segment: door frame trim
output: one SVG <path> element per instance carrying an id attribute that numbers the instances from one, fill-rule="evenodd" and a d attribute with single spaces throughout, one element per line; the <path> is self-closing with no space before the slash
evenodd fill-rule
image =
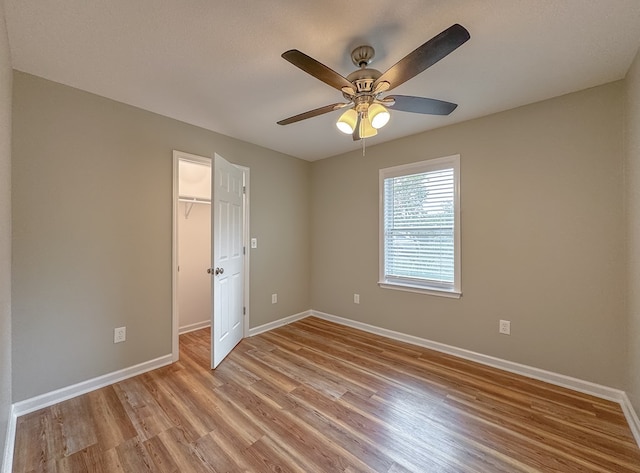
<path id="1" fill-rule="evenodd" d="M 251 251 L 250 244 L 250 233 L 249 229 L 250 217 L 250 168 L 239 165 L 235 166 L 243 171 L 244 187 L 245 187 L 243 205 L 243 216 L 244 220 L 243 225 L 244 269 L 243 267 L 244 275 L 243 300 L 244 311 L 243 318 L 243 338 L 249 337 L 250 323 L 249 325 L 250 317 L 250 255 Z"/>
<path id="2" fill-rule="evenodd" d="M 178 186 L 179 170 L 179 160 L 185 160 L 213 166 L 213 158 L 191 154 L 173 149 L 172 183 L 173 188 L 172 197 L 172 278 L 171 331 L 171 359 L 173 363 L 179 360 L 179 326 L 178 293 L 178 206 L 179 190 Z M 243 338 L 248 337 L 250 326 L 250 285 L 250 249 L 249 245 L 250 199 L 250 168 L 236 164 L 243 172 L 246 191 L 244 195 L 244 224 L 243 245 L 245 249 L 243 301 L 245 309 L 243 328 Z"/>

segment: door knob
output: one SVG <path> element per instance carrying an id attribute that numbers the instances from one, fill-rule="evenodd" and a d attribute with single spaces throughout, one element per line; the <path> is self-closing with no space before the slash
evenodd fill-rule
<path id="1" fill-rule="evenodd" d="M 222 268 L 216 268 L 215 271 L 215 275 L 223 274 L 224 273 L 224 269 Z"/>

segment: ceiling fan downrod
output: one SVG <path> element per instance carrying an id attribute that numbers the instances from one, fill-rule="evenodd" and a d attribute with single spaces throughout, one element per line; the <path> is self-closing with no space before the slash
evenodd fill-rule
<path id="1" fill-rule="evenodd" d="M 375 55 L 375 51 L 374 48 L 368 45 L 361 45 L 352 50 L 351 55 L 351 59 L 354 65 L 361 68 L 366 68 L 367 65 L 371 63 Z"/>

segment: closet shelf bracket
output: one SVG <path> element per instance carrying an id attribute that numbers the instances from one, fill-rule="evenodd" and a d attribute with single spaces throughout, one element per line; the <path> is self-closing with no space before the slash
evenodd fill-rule
<path id="1" fill-rule="evenodd" d="M 190 202 L 186 204 L 185 209 L 185 219 L 188 219 L 194 204 L 194 202 Z"/>
<path id="2" fill-rule="evenodd" d="M 206 199 L 192 198 L 179 198 L 178 200 L 186 203 L 185 208 L 185 219 L 189 219 L 188 218 L 192 210 L 194 204 L 198 203 L 211 204 L 211 201 Z"/>

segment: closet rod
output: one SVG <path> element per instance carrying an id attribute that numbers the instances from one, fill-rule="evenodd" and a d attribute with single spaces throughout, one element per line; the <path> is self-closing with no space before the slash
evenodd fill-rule
<path id="1" fill-rule="evenodd" d="M 200 203 L 211 204 L 211 199 L 195 198 L 179 197 L 178 200 L 182 202 L 193 203 Z"/>

